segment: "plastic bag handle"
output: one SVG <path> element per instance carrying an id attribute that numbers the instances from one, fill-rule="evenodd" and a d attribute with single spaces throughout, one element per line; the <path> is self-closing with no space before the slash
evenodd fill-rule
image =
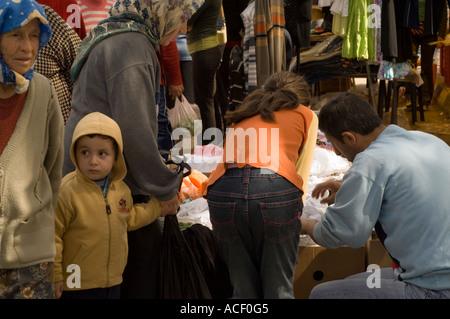
<path id="1" fill-rule="evenodd" d="M 168 160 L 165 162 L 167 166 L 168 165 L 172 164 L 177 166 L 176 172 L 179 177 L 180 180 L 178 190 L 181 190 L 181 187 L 183 182 L 183 178 L 189 176 L 191 173 L 191 169 L 190 165 L 182 161 L 180 162 L 175 162 L 172 160 Z"/>

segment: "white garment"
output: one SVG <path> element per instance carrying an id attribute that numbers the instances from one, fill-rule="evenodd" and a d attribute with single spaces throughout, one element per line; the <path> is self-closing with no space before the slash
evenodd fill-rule
<path id="1" fill-rule="evenodd" d="M 326 7 L 331 6 L 331 4 L 336 0 L 319 0 L 318 2 L 318 6 L 322 7 Z"/>
<path id="2" fill-rule="evenodd" d="M 330 11 L 333 15 L 336 14 L 343 16 L 341 17 L 346 17 L 348 16 L 348 12 L 349 0 L 334 0 L 334 1 L 330 9 Z"/>

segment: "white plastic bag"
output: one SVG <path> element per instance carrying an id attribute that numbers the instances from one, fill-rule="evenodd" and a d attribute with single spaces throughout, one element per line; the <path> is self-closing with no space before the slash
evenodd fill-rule
<path id="1" fill-rule="evenodd" d="M 182 127 L 188 129 L 193 136 L 194 132 L 194 121 L 201 119 L 199 110 L 197 104 L 190 104 L 186 98 L 182 94 L 181 98 L 176 98 L 174 107 L 172 109 L 168 109 L 168 116 L 172 129 L 180 128 Z"/>

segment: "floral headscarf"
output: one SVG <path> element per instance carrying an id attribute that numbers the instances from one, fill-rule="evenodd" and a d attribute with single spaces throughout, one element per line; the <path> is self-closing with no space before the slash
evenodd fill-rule
<path id="1" fill-rule="evenodd" d="M 165 35 L 176 29 L 181 23 L 187 21 L 199 8 L 205 2 L 203 0 L 119 0 L 109 9 L 110 17 L 100 22 L 95 28 L 91 30 L 78 49 L 77 56 L 72 66 L 71 73 L 71 77 L 74 82 L 77 78 L 93 47 L 102 40 L 114 34 L 125 32 L 139 32 L 144 33 L 157 50 L 160 39 Z"/>
<path id="2" fill-rule="evenodd" d="M 40 36 L 39 51 L 44 47 L 51 37 L 51 29 L 49 25 L 43 8 L 38 3 L 33 0 L 2 0 L 0 4 L 0 34 L 2 34 L 20 28 L 36 18 L 40 20 Z M 25 92 L 28 90 L 29 82 L 32 78 L 35 70 L 32 68 L 24 74 L 20 74 L 10 68 L 5 62 L 0 51 L 0 82 L 7 84 L 13 84 L 16 92 L 20 94 Z"/>

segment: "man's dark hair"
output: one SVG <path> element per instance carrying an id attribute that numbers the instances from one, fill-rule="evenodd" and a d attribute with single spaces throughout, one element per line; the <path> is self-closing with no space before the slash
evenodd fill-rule
<path id="1" fill-rule="evenodd" d="M 343 142 L 342 133 L 346 131 L 351 131 L 363 135 L 367 135 L 374 131 L 378 127 L 383 123 L 381 119 L 368 102 L 356 94 L 345 92 L 346 93 L 341 93 L 334 97 L 321 108 L 319 115 L 319 129 L 323 132 Z"/>

